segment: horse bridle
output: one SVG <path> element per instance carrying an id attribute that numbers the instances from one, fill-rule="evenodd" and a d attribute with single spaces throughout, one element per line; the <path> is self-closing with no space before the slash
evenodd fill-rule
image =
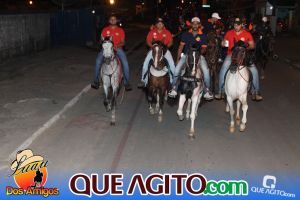
<path id="1" fill-rule="evenodd" d="M 245 68 L 246 66 L 247 65 L 242 65 L 246 56 L 246 48 L 244 52 L 243 51 L 242 60 L 241 58 L 239 62 L 237 62 L 237 70 L 239 74 L 245 82 L 249 83 L 249 80 L 246 80 L 242 75 L 240 71 L 241 70 Z M 240 66 L 243 66 L 241 69 Z"/>
<path id="2" fill-rule="evenodd" d="M 196 53 L 197 52 L 193 51 L 193 57 L 194 61 L 193 63 L 194 65 L 192 71 L 192 76 L 188 76 L 184 77 L 186 76 L 181 77 L 181 80 L 192 82 L 199 82 L 203 81 L 203 77 L 199 78 L 196 78 L 197 71 L 200 70 L 197 66 L 200 61 L 201 57 L 201 54 L 199 57 L 197 63 L 196 60 Z M 190 67 L 190 65 L 188 61 L 189 59 L 189 55 L 187 55 L 187 57 L 185 61 L 186 66 Z M 202 76 L 203 76 L 202 72 L 201 75 Z"/>
<path id="3" fill-rule="evenodd" d="M 162 53 L 158 61 L 158 64 L 162 62 L 164 58 L 164 51 L 162 48 Z M 153 51 L 155 47 L 160 47 L 160 45 L 158 44 L 153 44 L 152 51 Z M 164 70 L 164 68 L 160 69 L 155 68 L 155 70 L 160 71 Z M 152 55 L 152 60 L 154 63 L 153 53 Z"/>
<path id="4" fill-rule="evenodd" d="M 114 53 L 109 57 L 104 57 L 104 59 L 109 59 L 110 63 L 109 61 L 109 64 L 107 64 L 113 71 L 111 74 L 107 74 L 103 73 L 103 75 L 107 76 L 111 77 L 110 76 L 116 72 L 118 68 L 117 69 L 117 66 L 115 70 L 113 70 L 113 66 L 112 64 L 116 57 L 116 54 L 114 48 L 113 51 Z M 108 40 L 107 40 L 102 43 L 112 43 L 113 45 L 112 41 Z M 119 66 L 119 61 L 117 58 L 117 63 Z"/>

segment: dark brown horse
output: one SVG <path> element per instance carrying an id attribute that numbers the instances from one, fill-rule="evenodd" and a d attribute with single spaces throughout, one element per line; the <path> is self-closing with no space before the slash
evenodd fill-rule
<path id="1" fill-rule="evenodd" d="M 164 55 L 166 51 L 166 48 L 163 43 L 159 42 L 155 42 L 153 45 L 152 50 L 152 58 L 150 63 L 149 72 L 149 79 L 147 87 L 147 97 L 149 105 L 149 110 L 151 115 L 153 115 L 157 113 L 159 114 L 158 119 L 159 122 L 162 122 L 163 117 L 162 116 L 163 112 L 162 111 L 163 106 L 165 97 L 166 97 L 167 91 L 169 87 L 169 79 L 170 81 L 166 60 L 164 59 Z"/>
<path id="2" fill-rule="evenodd" d="M 208 34 L 208 43 L 206 51 L 206 55 L 205 55 L 208 66 L 210 70 L 211 82 L 211 91 L 215 92 L 218 87 L 218 73 L 220 69 L 220 65 L 219 60 L 221 56 L 221 45 L 220 47 L 221 42 L 217 35 L 216 31 L 210 31 Z"/>
<path id="3" fill-rule="evenodd" d="M 266 66 L 268 62 L 269 58 L 273 53 L 274 55 L 274 48 L 273 50 L 274 41 L 271 35 L 267 34 L 263 35 L 259 35 L 255 38 L 256 42 L 256 46 L 255 53 L 256 64 L 260 72 L 260 78 L 263 80 L 265 77 L 265 72 Z"/>

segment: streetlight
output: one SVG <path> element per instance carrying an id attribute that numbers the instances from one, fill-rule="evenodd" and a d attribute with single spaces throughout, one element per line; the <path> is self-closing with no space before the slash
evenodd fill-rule
<path id="1" fill-rule="evenodd" d="M 115 0 L 109 0 L 110 5 L 114 5 L 115 4 Z"/>
<path id="2" fill-rule="evenodd" d="M 33 5 L 33 1 L 31 0 L 29 1 L 29 5 Z"/>

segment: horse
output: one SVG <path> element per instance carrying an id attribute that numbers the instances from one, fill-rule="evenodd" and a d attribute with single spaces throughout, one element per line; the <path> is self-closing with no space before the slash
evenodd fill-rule
<path id="1" fill-rule="evenodd" d="M 170 79 L 168 69 L 167 62 L 164 57 L 165 51 L 166 53 L 167 47 L 161 42 L 153 42 L 152 49 L 152 58 L 149 65 L 148 76 L 147 92 L 147 96 L 149 107 L 149 111 L 151 115 L 157 114 L 158 112 L 158 121 L 162 123 L 163 117 L 163 112 L 162 112 L 164 101 L 167 97 L 167 91 L 169 87 L 170 81 Z"/>
<path id="2" fill-rule="evenodd" d="M 247 99 L 247 95 L 249 86 L 249 82 L 250 74 L 247 68 L 246 63 L 246 45 L 238 45 L 240 46 L 235 45 L 232 55 L 232 62 L 228 72 L 227 73 L 225 79 L 225 92 L 227 97 L 226 112 L 230 112 L 231 119 L 229 131 L 232 133 L 235 131 L 234 110 L 233 104 L 235 100 L 237 100 L 237 104 L 236 121 L 239 126 L 240 124 L 240 132 L 245 131 L 247 119 L 246 116 L 248 108 Z M 240 123 L 240 107 L 242 103 L 243 118 L 242 116 L 242 123 Z"/>
<path id="3" fill-rule="evenodd" d="M 260 78 L 263 80 L 265 77 L 265 71 L 269 56 L 271 56 L 271 54 L 274 54 L 272 59 L 276 60 L 276 55 L 274 53 L 273 46 L 273 41 L 270 35 L 269 34 L 265 34 L 263 35 L 259 35 L 259 37 L 255 40 L 257 40 L 256 45 L 255 52 L 256 64 L 257 66 L 260 70 Z"/>
<path id="4" fill-rule="evenodd" d="M 104 101 L 104 105 L 106 109 L 107 112 L 111 111 L 111 125 L 114 126 L 116 122 L 116 113 L 115 115 L 117 102 L 116 100 L 120 90 L 122 84 L 123 76 L 121 63 L 114 50 L 114 46 L 111 37 L 102 38 L 103 57 L 104 59 L 101 69 L 101 78 L 103 83 L 103 87 L 105 96 Z"/>
<path id="5" fill-rule="evenodd" d="M 209 69 L 210 69 L 211 83 L 211 91 L 214 92 L 215 92 L 218 87 L 218 73 L 220 66 L 219 59 L 221 59 L 221 44 L 220 40 L 217 36 L 216 32 L 214 31 L 210 31 L 208 34 L 208 43 L 206 51 L 206 55 L 205 55 Z"/>
<path id="6" fill-rule="evenodd" d="M 197 115 L 198 106 L 199 106 L 203 92 L 204 87 L 203 74 L 199 65 L 200 65 L 201 54 L 199 48 L 195 47 L 190 47 L 187 54 L 186 58 L 185 67 L 183 74 L 180 78 L 179 89 L 178 87 L 179 95 L 179 104 L 177 112 L 178 117 L 180 121 L 184 120 L 183 110 L 186 100 L 188 101 L 186 112 L 186 119 L 191 119 L 191 127 L 188 135 L 190 139 L 195 139 L 195 133 L 194 122 Z"/>

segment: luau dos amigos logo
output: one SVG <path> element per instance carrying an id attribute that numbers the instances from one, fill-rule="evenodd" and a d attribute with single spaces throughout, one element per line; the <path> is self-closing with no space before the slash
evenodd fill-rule
<path id="1" fill-rule="evenodd" d="M 49 162 L 42 157 L 43 156 L 33 154 L 32 150 L 28 149 L 17 152 L 16 159 L 11 163 L 10 169 L 14 172 L 9 176 L 13 176 L 15 182 L 18 188 L 16 188 L 9 186 L 6 187 L 6 195 L 40 195 L 46 197 L 53 195 L 58 195 L 59 193 L 58 188 L 46 188 L 44 187 L 47 181 L 48 176 L 48 172 L 47 167 Z"/>

